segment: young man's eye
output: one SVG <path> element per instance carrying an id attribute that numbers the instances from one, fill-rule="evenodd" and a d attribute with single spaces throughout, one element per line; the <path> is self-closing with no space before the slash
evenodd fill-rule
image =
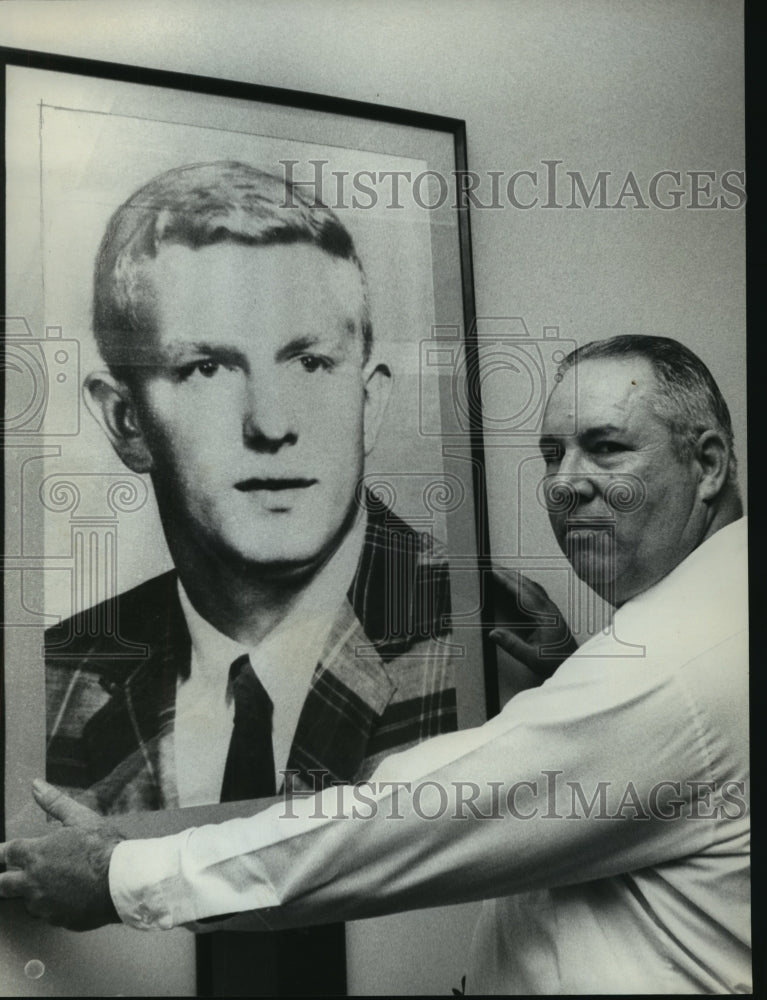
<path id="1" fill-rule="evenodd" d="M 221 368 L 220 362 L 209 359 L 204 359 L 182 366 L 177 370 L 177 374 L 180 380 L 184 381 L 197 374 L 209 379 L 216 375 Z"/>
<path id="2" fill-rule="evenodd" d="M 313 355 L 302 355 L 299 360 L 302 366 L 307 372 L 312 373 L 318 371 L 328 371 L 332 366 L 330 359 L 321 356 Z"/>
<path id="3" fill-rule="evenodd" d="M 196 370 L 202 375 L 209 378 L 215 375 L 220 368 L 220 364 L 218 362 L 210 360 L 206 360 L 199 362 L 196 366 Z"/>

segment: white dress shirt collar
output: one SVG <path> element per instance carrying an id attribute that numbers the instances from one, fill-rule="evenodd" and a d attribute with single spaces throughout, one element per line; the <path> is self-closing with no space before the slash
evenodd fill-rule
<path id="1" fill-rule="evenodd" d="M 221 633 L 197 612 L 179 579 L 179 596 L 191 640 L 190 676 L 178 683 L 174 737 L 179 802 L 181 806 L 212 803 L 218 800 L 232 725 L 233 707 L 226 697 L 229 667 L 234 660 L 245 653 L 250 657 L 251 666 L 273 701 L 273 745 L 277 788 L 282 786 L 282 778 L 304 701 L 323 646 L 354 576 L 364 540 L 366 518 L 362 511 L 339 548 L 313 579 L 283 619 L 255 646 L 244 645 Z"/>

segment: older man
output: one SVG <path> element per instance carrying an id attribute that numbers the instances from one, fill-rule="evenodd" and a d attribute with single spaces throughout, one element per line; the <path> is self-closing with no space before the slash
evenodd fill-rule
<path id="1" fill-rule="evenodd" d="M 0 878 L 0 892 L 24 897 L 32 911 L 70 926 L 93 926 L 117 918 L 147 930 L 178 925 L 280 927 L 485 898 L 465 988 L 472 993 L 746 992 L 750 991 L 746 537 L 734 472 L 731 425 L 726 405 L 708 370 L 688 349 L 663 338 L 619 337 L 585 346 L 566 359 L 546 410 L 541 441 L 553 530 L 575 570 L 615 602 L 614 631 L 586 642 L 543 686 L 514 697 L 497 717 L 478 729 L 439 737 L 381 763 L 369 788 L 346 787 L 252 817 L 152 841 L 126 841 L 94 820 L 45 784 L 34 791 L 41 805 L 73 826 L 48 837 L 8 844 L 4 854 L 12 870 Z M 504 633 L 498 640 L 519 650 L 519 639 Z"/>

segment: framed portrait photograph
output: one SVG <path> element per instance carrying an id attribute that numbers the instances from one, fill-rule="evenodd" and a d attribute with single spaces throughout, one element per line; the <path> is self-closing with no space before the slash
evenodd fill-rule
<path id="1" fill-rule="evenodd" d="M 45 827 L 29 798 L 30 781 L 40 775 L 132 833 L 160 834 L 249 812 L 258 804 L 369 778 L 383 757 L 433 736 L 484 722 L 497 697 L 481 570 L 489 559 L 468 214 L 464 201 L 465 137 L 461 121 L 293 92 L 90 61 L 4 50 L 5 170 L 5 349 L 4 836 L 31 836 Z M 344 993 L 344 927 L 333 926 L 275 935 L 203 935 L 198 946 L 197 995 Z M 262 972 L 252 983 L 253 948 Z"/>

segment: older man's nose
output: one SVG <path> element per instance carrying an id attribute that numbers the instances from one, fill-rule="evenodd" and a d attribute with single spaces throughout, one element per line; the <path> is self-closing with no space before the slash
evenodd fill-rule
<path id="1" fill-rule="evenodd" d="M 256 450 L 268 452 L 275 452 L 285 445 L 295 444 L 298 436 L 295 424 L 295 409 L 292 401 L 281 388 L 277 378 L 249 378 L 243 404 L 242 424 L 244 441 L 247 446 Z"/>
<path id="2" fill-rule="evenodd" d="M 597 491 L 596 484 L 588 464 L 584 457 L 576 454 L 564 453 L 556 470 L 546 476 L 543 482 L 543 493 L 544 503 L 550 513 L 562 513 L 574 511 L 580 504 L 593 498 Z"/>

